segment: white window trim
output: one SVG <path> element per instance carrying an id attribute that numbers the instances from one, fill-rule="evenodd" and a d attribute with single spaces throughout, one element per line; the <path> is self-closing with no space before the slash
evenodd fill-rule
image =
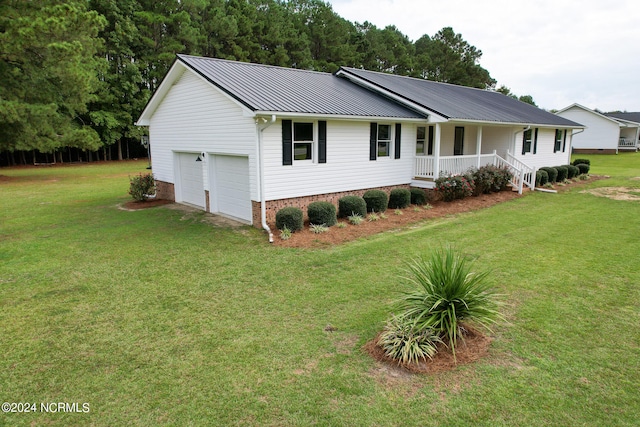
<path id="1" fill-rule="evenodd" d="M 292 161 L 293 165 L 298 164 L 312 164 L 317 162 L 318 133 L 318 122 L 315 120 L 291 120 L 292 132 Z M 311 123 L 313 128 L 312 133 L 312 141 L 295 141 L 295 123 Z M 311 143 L 311 159 L 296 160 L 295 156 L 295 149 L 296 143 Z"/>
<path id="2" fill-rule="evenodd" d="M 394 151 L 395 125 L 389 123 L 383 123 L 377 122 L 376 149 L 376 160 L 385 159 L 392 159 Z M 380 126 L 389 126 L 389 140 L 380 140 L 379 137 L 380 130 Z M 379 154 L 379 142 L 388 142 L 388 149 L 386 157 Z"/>

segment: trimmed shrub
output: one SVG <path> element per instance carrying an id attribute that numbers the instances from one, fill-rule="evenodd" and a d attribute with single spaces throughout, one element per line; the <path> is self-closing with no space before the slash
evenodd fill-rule
<path id="1" fill-rule="evenodd" d="M 538 187 L 543 186 L 548 183 L 549 179 L 547 171 L 540 169 L 536 171 L 536 184 L 534 184 Z"/>
<path id="2" fill-rule="evenodd" d="M 427 201 L 427 195 L 424 189 L 419 188 L 415 187 L 410 188 L 411 199 L 411 203 L 417 205 L 424 205 Z"/>
<path id="3" fill-rule="evenodd" d="M 338 217 L 343 218 L 349 217 L 354 214 L 360 215 L 362 217 L 366 216 L 367 210 L 367 206 L 365 200 L 359 196 L 351 195 L 349 196 L 345 196 L 339 199 L 338 204 Z"/>
<path id="4" fill-rule="evenodd" d="M 558 174 L 558 170 L 552 167 L 542 167 L 544 168 L 540 168 L 540 170 L 545 170 L 548 174 L 548 182 L 552 184 L 556 182 Z"/>
<path id="5" fill-rule="evenodd" d="M 578 167 L 573 165 L 569 165 L 567 166 L 568 172 L 568 179 L 571 179 L 579 175 L 580 173 L 580 171 Z"/>
<path id="6" fill-rule="evenodd" d="M 146 201 L 151 194 L 155 193 L 155 183 L 152 173 L 146 174 L 140 174 L 131 178 L 130 179 L 130 184 L 129 195 L 131 195 L 134 200 L 139 201 Z"/>
<path id="7" fill-rule="evenodd" d="M 575 159 L 572 164 L 575 166 L 576 166 L 579 164 L 586 164 L 590 166 L 590 160 L 588 159 Z"/>
<path id="8" fill-rule="evenodd" d="M 303 229 L 303 213 L 301 209 L 296 207 L 286 207 L 279 210 L 276 214 L 276 228 L 283 231 L 285 227 L 292 232 L 294 232 Z"/>
<path id="9" fill-rule="evenodd" d="M 568 170 L 567 166 L 556 166 L 555 168 L 558 172 L 557 181 L 560 182 L 564 182 L 568 177 Z"/>
<path id="10" fill-rule="evenodd" d="M 590 165 L 588 164 L 581 163 L 576 165 L 576 167 L 578 167 L 580 174 L 584 174 L 584 175 L 588 174 L 590 169 Z"/>
<path id="11" fill-rule="evenodd" d="M 409 190 L 405 188 L 398 188 L 391 190 L 389 197 L 388 207 L 392 209 L 401 209 L 405 208 L 410 205 L 411 201 L 411 194 Z"/>
<path id="12" fill-rule="evenodd" d="M 444 201 L 451 201 L 464 198 L 472 195 L 474 190 L 473 181 L 468 178 L 468 177 L 460 175 L 455 175 L 453 176 L 442 176 L 435 181 L 436 185 L 436 190 L 442 197 Z"/>
<path id="13" fill-rule="evenodd" d="M 335 225 L 337 223 L 336 208 L 332 203 L 324 201 L 316 201 L 318 202 L 313 202 L 308 205 L 307 212 L 310 224 L 319 225 L 323 224 L 328 227 Z"/>
<path id="14" fill-rule="evenodd" d="M 386 211 L 388 204 L 388 198 L 387 193 L 381 190 L 369 190 L 362 196 L 366 203 L 367 212 L 382 212 Z"/>

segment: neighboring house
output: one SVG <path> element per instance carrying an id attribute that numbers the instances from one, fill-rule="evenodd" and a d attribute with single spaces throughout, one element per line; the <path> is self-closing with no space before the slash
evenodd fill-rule
<path id="1" fill-rule="evenodd" d="M 557 112 L 556 114 L 570 120 L 576 121 L 585 125 L 585 131 L 573 136 L 573 153 L 602 153 L 617 154 L 619 150 L 628 150 L 637 151 L 640 126 L 640 113 L 601 113 L 578 104 L 574 104 Z"/>
<path id="2" fill-rule="evenodd" d="M 514 185 L 534 187 L 535 168 L 569 163 L 572 133 L 582 125 L 494 92 L 343 67 L 333 74 L 182 55 L 177 59 L 144 110 L 137 124 L 149 127 L 151 154 L 159 197 L 193 205 L 210 212 L 230 216 L 266 229 L 280 208 L 293 205 L 303 208 L 316 199 L 335 202 L 346 194 L 361 194 L 372 188 L 388 189 L 413 186 L 433 188 L 435 179 L 442 173 L 463 173 L 471 167 L 493 164 L 510 168 L 516 175 Z"/>

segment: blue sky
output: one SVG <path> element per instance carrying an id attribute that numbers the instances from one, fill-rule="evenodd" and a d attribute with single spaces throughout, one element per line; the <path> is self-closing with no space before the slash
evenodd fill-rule
<path id="1" fill-rule="evenodd" d="M 532 1 L 510 0 L 432 0 L 329 0 L 336 12 L 345 19 L 361 23 L 367 20 L 381 28 L 392 24 L 414 41 L 424 34 L 433 35 L 443 27 L 451 27 L 469 43 L 484 52 L 480 64 L 489 71 L 498 84 L 507 86 L 517 95 L 531 95 L 540 107 L 548 109 L 560 109 L 574 103 L 602 110 L 640 111 L 640 2 L 636 0 L 621 0 L 614 2 L 587 0 L 540 0 Z"/>

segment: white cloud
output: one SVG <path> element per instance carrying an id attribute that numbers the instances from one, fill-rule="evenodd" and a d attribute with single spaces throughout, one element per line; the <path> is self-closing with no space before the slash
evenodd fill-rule
<path id="1" fill-rule="evenodd" d="M 542 108 L 562 108 L 574 102 L 593 108 L 612 110 L 640 111 L 640 24 L 636 21 L 640 15 L 640 2 L 633 0 L 606 2 L 599 0 L 544 0 L 524 2 L 509 0 L 452 0 L 448 1 L 394 0 L 336 0 L 331 2 L 335 11 L 347 20 L 361 22 L 368 21 L 379 27 L 394 25 L 413 41 L 425 34 L 431 36 L 444 27 L 451 27 L 467 41 L 483 52 L 481 63 L 501 85 L 505 85 L 518 95 L 530 94 Z"/>

